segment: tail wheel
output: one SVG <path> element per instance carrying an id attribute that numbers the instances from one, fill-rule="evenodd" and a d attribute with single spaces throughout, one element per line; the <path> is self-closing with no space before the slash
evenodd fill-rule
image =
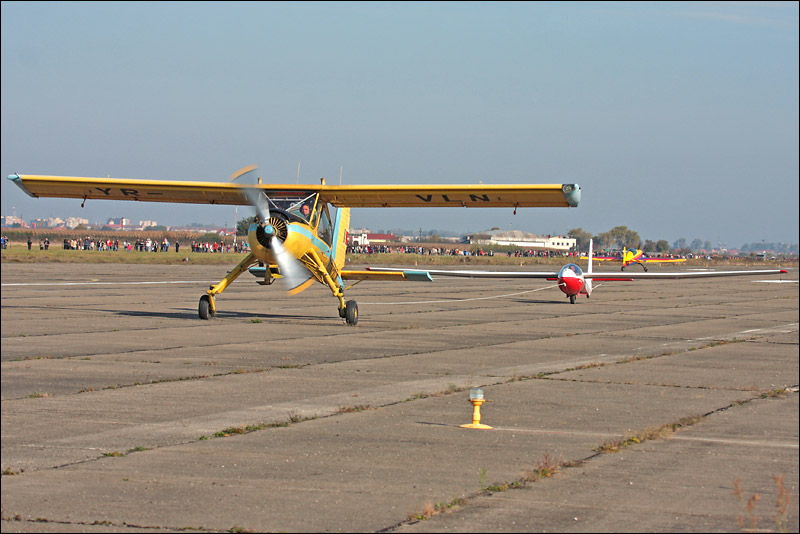
<path id="1" fill-rule="evenodd" d="M 209 295 L 206 294 L 201 297 L 199 302 L 198 309 L 198 314 L 200 319 L 206 320 L 213 318 L 214 314 L 211 307 Z"/>
<path id="2" fill-rule="evenodd" d="M 346 324 L 352 326 L 356 325 L 358 321 L 358 307 L 356 301 L 351 300 L 347 302 L 345 308 L 345 314 L 344 316 Z"/>

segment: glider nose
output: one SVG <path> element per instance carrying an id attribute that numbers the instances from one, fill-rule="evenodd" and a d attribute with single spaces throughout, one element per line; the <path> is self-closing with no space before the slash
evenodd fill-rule
<path id="1" fill-rule="evenodd" d="M 565 294 L 570 295 L 575 295 L 579 294 L 582 290 L 584 286 L 584 282 L 583 278 L 574 276 L 570 277 L 562 277 L 559 281 L 559 287 Z"/>

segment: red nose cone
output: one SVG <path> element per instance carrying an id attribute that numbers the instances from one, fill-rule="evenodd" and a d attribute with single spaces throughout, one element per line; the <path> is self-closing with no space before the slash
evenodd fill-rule
<path id="1" fill-rule="evenodd" d="M 567 295 L 578 295 L 584 287 L 584 282 L 583 278 L 575 276 L 566 276 L 559 279 L 559 289 Z"/>

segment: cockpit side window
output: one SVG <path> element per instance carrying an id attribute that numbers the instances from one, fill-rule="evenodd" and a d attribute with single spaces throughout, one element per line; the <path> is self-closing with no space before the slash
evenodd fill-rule
<path id="1" fill-rule="evenodd" d="M 322 203 L 318 216 L 319 224 L 317 230 L 317 234 L 319 238 L 331 247 L 333 246 L 333 231 L 331 217 L 330 213 L 329 213 L 327 204 Z"/>

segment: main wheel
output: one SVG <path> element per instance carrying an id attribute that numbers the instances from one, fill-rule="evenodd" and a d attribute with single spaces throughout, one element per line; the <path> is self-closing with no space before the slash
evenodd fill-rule
<path id="1" fill-rule="evenodd" d="M 571 304 L 575 304 L 576 300 L 576 294 L 575 296 L 574 294 L 569 296 L 570 302 Z"/>
<path id="2" fill-rule="evenodd" d="M 211 307 L 209 295 L 206 294 L 201 297 L 199 302 L 198 309 L 198 314 L 200 319 L 207 320 L 213 317 L 214 314 Z"/>
<path id="3" fill-rule="evenodd" d="M 345 313 L 345 317 L 346 324 L 352 326 L 357 324 L 358 320 L 358 307 L 356 301 L 351 300 L 346 302 Z"/>

